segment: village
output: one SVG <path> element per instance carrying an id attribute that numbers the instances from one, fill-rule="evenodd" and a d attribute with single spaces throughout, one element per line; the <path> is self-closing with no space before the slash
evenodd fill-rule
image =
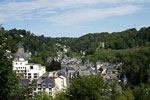
<path id="1" fill-rule="evenodd" d="M 98 62 L 94 63 L 89 61 L 89 60 L 83 62 L 81 57 L 79 56 L 69 57 L 63 52 L 67 52 L 67 49 L 64 48 L 63 51 L 58 51 L 56 57 L 51 57 L 47 58 L 47 61 L 50 62 L 53 60 L 57 61 L 61 63 L 61 69 L 59 70 L 47 72 L 46 69 L 46 67 L 41 65 L 42 64 L 29 63 L 27 59 L 27 58 L 31 58 L 32 55 L 30 51 L 25 52 L 24 47 L 20 44 L 17 45 L 18 49 L 18 50 L 12 63 L 13 67 L 13 69 L 16 73 L 17 76 L 21 76 L 22 78 L 19 79 L 19 84 L 20 88 L 22 88 L 26 86 L 28 88 L 32 88 L 32 90 L 30 94 L 29 94 L 31 98 L 35 96 L 36 94 L 42 92 L 40 91 L 44 91 L 46 92 L 53 97 L 55 97 L 55 96 L 58 92 L 63 91 L 68 87 L 69 87 L 69 80 L 73 80 L 80 76 L 84 76 L 95 75 L 102 76 L 104 80 L 108 81 L 110 84 L 115 81 L 117 81 L 119 84 L 119 88 L 124 87 L 127 83 L 127 79 L 125 75 L 122 76 L 121 71 L 122 63 L 116 64 L 112 64 L 107 62 L 101 63 L 103 62 Z M 8 52 L 8 58 L 11 58 L 11 55 L 9 55 L 10 53 Z M 55 44 L 58 46 L 60 46 L 60 44 Z M 83 54 L 84 56 L 84 52 L 82 52 Z"/>

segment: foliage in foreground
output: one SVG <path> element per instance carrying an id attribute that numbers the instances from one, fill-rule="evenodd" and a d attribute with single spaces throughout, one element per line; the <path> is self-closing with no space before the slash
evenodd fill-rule
<path id="1" fill-rule="evenodd" d="M 5 41 L 3 37 L 4 34 L 0 31 L 0 100 L 14 100 L 16 94 L 16 90 L 18 90 L 18 81 L 15 74 L 12 69 L 11 60 L 8 60 L 6 54 L 7 47 L 5 43 Z"/>
<path id="2" fill-rule="evenodd" d="M 86 77 L 81 77 L 75 80 L 73 80 L 70 86 L 66 91 L 67 92 L 62 92 L 57 95 L 56 96 L 55 100 L 149 100 L 150 96 L 150 85 L 144 85 L 144 84 L 140 86 L 129 87 L 125 87 L 120 90 L 118 90 L 118 87 L 120 87 L 117 82 L 113 82 L 110 86 L 110 83 L 109 85 L 99 76 L 84 76 Z"/>
<path id="3" fill-rule="evenodd" d="M 71 84 L 70 89 L 69 87 L 67 91 L 68 97 L 70 100 L 72 99 L 73 100 L 80 100 L 78 99 L 83 100 L 103 100 L 101 99 L 105 98 L 106 93 L 105 89 L 107 86 L 106 84 L 101 77 L 97 76 L 87 76 L 85 77 L 80 77 L 76 80 L 74 80 Z"/>
<path id="4" fill-rule="evenodd" d="M 50 96 L 45 92 L 41 92 L 37 94 L 36 94 L 33 100 L 53 100 L 51 96 Z"/>

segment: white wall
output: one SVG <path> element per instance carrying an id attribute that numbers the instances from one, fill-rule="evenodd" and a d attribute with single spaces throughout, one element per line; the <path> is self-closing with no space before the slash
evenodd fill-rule
<path id="1" fill-rule="evenodd" d="M 60 91 L 66 88 L 67 86 L 67 82 L 65 77 L 61 76 L 60 76 L 56 78 L 55 79 L 55 84 L 57 89 L 56 90 Z"/>
<path id="2" fill-rule="evenodd" d="M 28 78 L 28 73 L 32 74 L 31 75 L 31 79 L 36 79 L 42 76 L 46 71 L 45 66 L 41 66 L 40 64 L 29 64 L 28 61 L 24 60 L 24 58 L 19 58 L 18 60 L 14 60 L 13 63 L 13 70 L 17 72 L 15 73 L 23 73 L 25 78 Z M 37 78 L 34 78 L 34 73 L 37 73 Z M 34 69 L 31 69 L 31 65 L 33 68 Z"/>

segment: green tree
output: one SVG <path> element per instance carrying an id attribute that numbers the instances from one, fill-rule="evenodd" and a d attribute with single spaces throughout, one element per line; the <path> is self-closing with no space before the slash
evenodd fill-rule
<path id="1" fill-rule="evenodd" d="M 55 100 L 68 100 L 70 99 L 66 97 L 68 96 L 63 92 L 58 92 L 60 93 L 57 93 L 54 99 Z"/>
<path id="2" fill-rule="evenodd" d="M 17 99 L 22 100 L 26 100 L 27 98 L 27 100 L 31 98 L 29 94 L 32 92 L 32 88 L 30 88 L 26 86 L 23 86 L 20 88 L 19 89 L 17 92 Z"/>
<path id="3" fill-rule="evenodd" d="M 61 68 L 61 63 L 57 61 L 56 61 L 53 59 L 50 65 L 50 70 L 52 71 L 56 70 L 60 70 Z"/>
<path id="4" fill-rule="evenodd" d="M 126 88 L 123 92 L 123 93 L 126 98 L 126 100 L 134 100 L 133 92 L 129 86 L 128 88 Z"/>
<path id="5" fill-rule="evenodd" d="M 150 87 L 143 84 L 141 84 L 143 85 L 139 87 L 135 87 L 134 92 L 135 100 L 149 100 L 150 98 Z"/>
<path id="6" fill-rule="evenodd" d="M 106 89 L 107 91 L 106 87 L 107 88 L 106 84 L 100 76 L 83 76 L 85 77 L 80 77 L 72 82 L 71 83 L 70 88 L 68 88 L 67 92 L 67 96 L 69 99 L 70 100 L 103 100 L 106 96 Z"/>
<path id="7" fill-rule="evenodd" d="M 36 94 L 33 100 L 52 100 L 52 97 L 50 96 L 45 92 L 41 92 L 37 94 Z"/>
<path id="8" fill-rule="evenodd" d="M 4 34 L 0 31 L 0 100 L 14 100 L 16 95 L 16 92 L 18 88 L 18 81 L 15 74 L 12 69 L 12 61 L 7 59 L 6 52 L 4 52 L 8 49 L 7 48 L 4 38 Z"/>

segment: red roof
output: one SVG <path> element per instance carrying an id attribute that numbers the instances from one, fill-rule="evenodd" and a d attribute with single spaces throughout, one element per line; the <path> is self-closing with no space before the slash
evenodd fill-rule
<path id="1" fill-rule="evenodd" d="M 55 79 L 55 77 L 50 77 L 50 79 Z"/>

